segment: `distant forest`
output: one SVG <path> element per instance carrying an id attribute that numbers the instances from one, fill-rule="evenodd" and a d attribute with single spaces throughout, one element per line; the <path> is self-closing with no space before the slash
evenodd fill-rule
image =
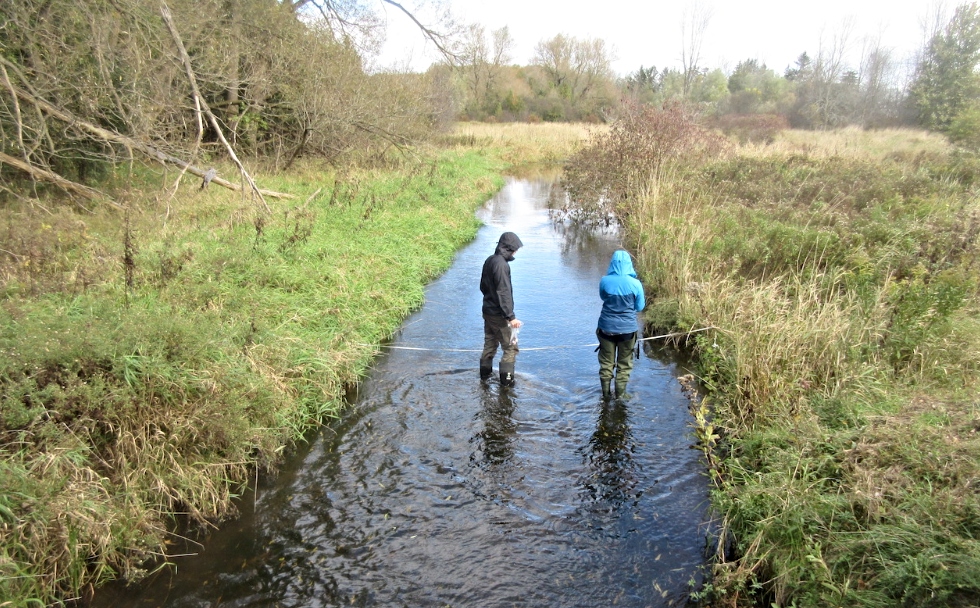
<path id="1" fill-rule="evenodd" d="M 917 54 L 911 70 L 876 40 L 864 40 L 858 65 L 848 65 L 844 49 L 854 43 L 842 34 L 814 52 L 801 51 L 794 64 L 780 73 L 755 59 L 741 60 L 730 73 L 701 66 L 700 49 L 708 22 L 695 18 L 685 29 L 681 67 L 641 66 L 622 79 L 612 74 L 610 52 L 603 40 L 558 36 L 538 43 L 530 66 L 510 66 L 507 53 L 513 44 L 506 28 L 488 33 L 480 26 L 471 26 L 464 35 L 462 59 L 455 72 L 458 81 L 459 117 L 475 120 L 609 121 L 616 118 L 623 103 L 655 104 L 680 103 L 696 108 L 708 122 L 742 135 L 765 134 L 775 128 L 825 129 L 853 125 L 869 128 L 909 126 L 941 131 L 955 141 L 974 147 L 980 142 L 980 8 L 976 2 L 960 5 L 948 15 L 935 13 L 926 45 Z M 450 70 L 447 65 L 432 70 Z"/>
<path id="2" fill-rule="evenodd" d="M 819 129 L 853 125 L 869 128 L 914 126 L 942 132 L 963 146 L 980 148 L 980 6 L 975 2 L 961 4 L 946 15 L 937 15 L 911 72 L 902 78 L 888 48 L 867 41 L 858 66 L 845 63 L 841 37 L 825 48 L 803 53 L 783 74 L 751 58 L 740 61 L 730 73 L 701 66 L 700 47 L 706 21 L 687 28 L 681 67 L 640 67 L 622 79 L 612 74 L 610 50 L 603 40 L 557 35 L 538 44 L 529 66 L 511 63 L 512 39 L 507 28 L 491 31 L 477 24 L 462 28 L 446 21 L 423 22 L 405 5 L 389 0 L 20 0 L 0 5 L 0 189 L 11 183 L 48 184 L 84 196 L 109 167 L 139 156 L 199 173 L 212 157 L 259 158 L 282 170 L 303 154 L 338 162 L 353 154 L 361 158 L 407 150 L 458 121 L 615 121 L 625 104 L 683 104 L 696 110 L 705 121 L 743 139 L 765 139 L 783 127 Z M 442 50 L 445 60 L 421 74 L 365 69 L 382 35 L 381 9 L 402 11 Z"/>

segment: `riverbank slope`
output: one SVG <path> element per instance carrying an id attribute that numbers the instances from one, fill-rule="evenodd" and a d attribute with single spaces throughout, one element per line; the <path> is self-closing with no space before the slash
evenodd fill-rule
<path id="1" fill-rule="evenodd" d="M 129 210 L 87 213 L 57 201 L 8 200 L 0 211 L 5 234 L 0 277 L 0 606 L 36 606 L 81 597 L 105 580 L 140 577 L 146 567 L 162 564 L 177 521 L 208 526 L 234 514 L 234 500 L 260 471 L 274 471 L 279 458 L 304 432 L 342 410 L 345 392 L 360 380 L 381 342 L 422 302 L 424 285 L 448 267 L 458 247 L 472 239 L 479 225 L 472 212 L 501 185 L 499 153 L 444 148 L 425 160 L 395 163 L 384 169 L 307 167 L 282 176 L 258 175 L 261 185 L 295 196 L 271 203 L 271 211 L 235 192 L 185 183 L 172 198 L 161 187 L 162 176 L 138 167 L 135 174 L 119 174 L 116 194 Z"/>
<path id="2" fill-rule="evenodd" d="M 980 604 L 980 401 L 976 398 L 980 371 L 980 205 L 980 166 L 975 155 L 953 149 L 940 137 L 913 131 L 847 131 L 821 133 L 783 132 L 771 144 L 735 146 L 708 154 L 702 146 L 696 163 L 665 163 L 629 195 L 620 209 L 651 301 L 646 320 L 660 328 L 679 329 L 713 326 L 719 329 L 691 340 L 707 397 L 698 405 L 696 435 L 703 445 L 714 484 L 713 501 L 722 533 L 716 540 L 716 564 L 709 584 L 697 594 L 712 606 L 974 606 Z"/>

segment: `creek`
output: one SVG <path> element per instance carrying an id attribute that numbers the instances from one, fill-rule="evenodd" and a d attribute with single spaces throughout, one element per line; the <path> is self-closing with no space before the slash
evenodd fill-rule
<path id="1" fill-rule="evenodd" d="M 213 531 L 187 556 L 172 558 L 177 568 L 162 570 L 137 587 L 112 585 L 98 592 L 92 606 L 245 607 L 400 606 L 681 606 L 705 565 L 709 489 L 697 449 L 693 451 L 688 402 L 676 377 L 688 370 L 650 341 L 634 367 L 627 400 L 602 404 L 594 343 L 599 309 L 598 284 L 619 241 L 615 232 L 577 230 L 550 220 L 547 205 L 550 181 L 513 178 L 479 213 L 485 224 L 474 241 L 459 252 L 452 268 L 427 288 L 425 307 L 410 317 L 377 361 L 345 412 L 292 454 L 275 478 L 262 481 L 240 501 L 241 516 Z M 511 264 L 517 315 L 523 321 L 515 387 L 501 389 L 496 377 L 482 384 L 477 371 L 482 338 L 480 270 L 501 232 L 515 231 L 525 244 Z"/>

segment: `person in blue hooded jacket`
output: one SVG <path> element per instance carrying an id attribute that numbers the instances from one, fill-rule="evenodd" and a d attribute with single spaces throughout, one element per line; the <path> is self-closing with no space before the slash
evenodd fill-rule
<path id="1" fill-rule="evenodd" d="M 645 307 L 644 287 L 637 278 L 629 252 L 618 250 L 613 253 L 606 275 L 599 282 L 599 294 L 602 301 L 602 308 L 598 321 L 597 336 L 599 340 L 598 356 L 600 382 L 604 400 L 613 397 L 612 385 L 615 378 L 615 396 L 625 398 L 627 385 L 633 366 L 632 354 L 637 338 L 637 313 Z"/>

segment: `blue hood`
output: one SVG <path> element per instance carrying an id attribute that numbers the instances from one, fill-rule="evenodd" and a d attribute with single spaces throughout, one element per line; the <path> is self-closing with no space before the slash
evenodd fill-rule
<path id="1" fill-rule="evenodd" d="M 635 278 L 637 277 L 629 253 L 624 250 L 616 250 L 610 261 L 609 266 L 607 271 L 607 275 L 616 275 L 629 276 Z"/>

